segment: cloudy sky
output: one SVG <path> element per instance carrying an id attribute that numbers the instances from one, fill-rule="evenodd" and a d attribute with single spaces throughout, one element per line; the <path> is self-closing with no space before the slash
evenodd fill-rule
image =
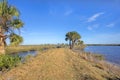
<path id="1" fill-rule="evenodd" d="M 69 31 L 77 31 L 82 37 L 82 39 L 85 43 L 90 44 L 90 43 L 95 44 L 108 44 L 119 43 L 120 45 L 120 0 L 8 0 L 10 4 L 14 5 L 15 6 L 20 10 L 21 14 L 21 18 L 25 24 L 21 31 L 22 34 L 21 34 L 24 38 L 24 43 L 22 44 L 36 44 L 55 43 L 66 43 L 65 38 L 65 34 Z"/>

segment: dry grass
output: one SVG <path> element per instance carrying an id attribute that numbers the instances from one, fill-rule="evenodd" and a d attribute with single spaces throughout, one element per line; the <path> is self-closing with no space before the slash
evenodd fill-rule
<path id="1" fill-rule="evenodd" d="M 83 53 L 77 53 L 73 52 L 70 54 L 69 55 L 70 51 L 68 52 L 69 51 L 65 52 L 69 54 L 66 55 L 68 55 L 68 59 L 70 62 L 71 64 L 72 62 L 73 69 L 75 69 L 74 71 L 76 75 L 75 75 L 77 80 L 119 80 L 120 78 L 120 67 L 114 66 L 113 68 L 113 65 L 102 60 L 100 61 L 101 60 L 93 61 L 97 59 L 94 59 L 94 55 L 93 57 L 91 56 L 91 58 L 87 58 L 90 57 L 90 55 L 87 54 L 82 52 Z"/>
<path id="2" fill-rule="evenodd" d="M 30 61 L 15 68 L 5 73 L 0 76 L 1 80 L 105 80 L 109 79 L 111 80 L 115 80 L 116 76 L 111 72 L 105 70 L 98 67 L 99 65 L 95 63 L 84 59 L 78 54 L 68 49 L 61 48 L 59 49 L 51 49 L 47 51 L 41 52 L 40 51 L 37 57 L 31 59 Z M 120 77 L 119 75 L 118 77 Z"/>
<path id="3" fill-rule="evenodd" d="M 53 45 L 23 45 L 21 46 L 15 46 L 17 47 L 13 46 L 7 46 L 6 48 L 6 52 L 7 54 L 16 53 L 20 52 L 25 51 L 35 50 L 40 51 L 44 49 L 55 48 L 57 46 Z"/>

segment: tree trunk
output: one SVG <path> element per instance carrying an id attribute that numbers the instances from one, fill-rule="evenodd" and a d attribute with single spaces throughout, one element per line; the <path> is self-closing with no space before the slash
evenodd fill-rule
<path id="1" fill-rule="evenodd" d="M 3 54 L 5 54 L 5 48 L 1 46 L 0 47 L 0 55 Z"/>
<path id="2" fill-rule="evenodd" d="M 72 48 L 71 41 L 69 41 L 69 44 L 71 50 Z"/>
<path id="3" fill-rule="evenodd" d="M 3 33 L 2 35 L 2 29 L 0 27 L 0 54 L 5 54 L 5 37 Z"/>
<path id="4" fill-rule="evenodd" d="M 5 54 L 5 45 L 3 39 L 3 37 L 0 37 L 0 54 Z"/>
<path id="5" fill-rule="evenodd" d="M 74 41 L 72 41 L 72 50 L 74 46 Z"/>

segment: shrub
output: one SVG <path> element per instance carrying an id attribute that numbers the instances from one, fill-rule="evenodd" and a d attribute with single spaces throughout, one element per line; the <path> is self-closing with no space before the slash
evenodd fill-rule
<path id="1" fill-rule="evenodd" d="M 16 66 L 21 62 L 21 58 L 18 56 L 4 55 L 0 55 L 0 70 L 7 69 L 11 69 L 11 68 Z"/>

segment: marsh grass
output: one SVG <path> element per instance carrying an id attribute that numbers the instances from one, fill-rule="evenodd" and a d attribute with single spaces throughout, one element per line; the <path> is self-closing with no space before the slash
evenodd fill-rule
<path id="1" fill-rule="evenodd" d="M 107 71 L 108 67 L 107 65 L 104 61 L 104 64 L 102 61 L 98 62 L 91 61 L 88 59 L 84 59 L 83 56 L 82 58 L 83 54 L 81 55 L 66 48 L 59 48 L 57 49 L 50 49 L 46 51 L 40 52 L 38 54 L 38 56 L 37 56 L 31 60 L 29 62 L 19 66 L 13 69 L 12 69 L 8 72 L 1 76 L 0 75 L 1 79 L 6 80 L 8 79 L 13 80 L 115 80 L 120 79 L 120 75 L 116 75 L 119 74 L 120 74 L 119 70 L 117 74 L 112 71 L 108 70 Z M 87 56 L 87 55 L 83 55 L 85 56 Z"/>
<path id="2" fill-rule="evenodd" d="M 96 54 L 98 55 L 90 53 L 89 54 L 85 52 L 82 51 L 78 53 L 77 52 L 73 52 L 73 55 L 72 55 L 67 58 L 71 59 L 69 60 L 74 62 L 70 62 L 73 63 L 73 66 L 76 71 L 77 74 L 76 75 L 78 78 L 78 80 L 80 79 L 81 80 L 119 80 L 120 78 L 120 66 L 115 65 L 111 63 L 106 62 L 102 56 L 103 55 Z M 68 51 L 68 55 L 70 55 L 69 53 Z"/>
<path id="3" fill-rule="evenodd" d="M 78 53 L 79 56 L 83 59 L 91 63 L 94 67 L 98 68 L 107 72 L 115 75 L 115 77 L 118 77 L 118 75 L 120 79 L 120 66 L 109 62 L 105 61 L 105 57 L 104 56 L 100 54 L 87 52 L 82 51 L 78 50 L 80 51 L 72 50 L 77 53 Z M 111 79 L 109 80 L 113 80 L 115 79 Z"/>
<path id="4" fill-rule="evenodd" d="M 14 46 L 7 46 L 6 49 L 6 54 L 18 53 L 19 52 L 28 51 L 32 50 L 41 51 L 46 49 L 55 48 L 57 46 L 55 45 L 51 45 L 48 44 L 44 45 L 28 45 Z"/>

